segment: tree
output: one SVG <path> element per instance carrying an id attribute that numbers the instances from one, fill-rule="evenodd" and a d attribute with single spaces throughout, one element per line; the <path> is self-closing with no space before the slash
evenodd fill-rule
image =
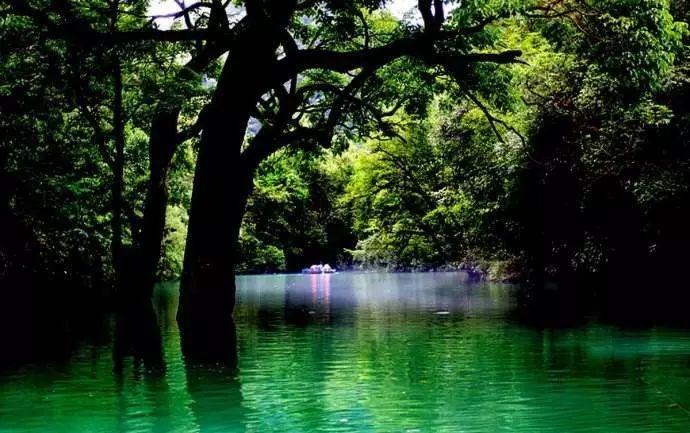
<path id="1" fill-rule="evenodd" d="M 507 194 L 506 180 L 516 159 L 511 144 L 499 141 L 482 111 L 471 102 L 459 102 L 448 94 L 438 97 L 427 120 L 412 122 L 400 137 L 386 140 L 372 139 L 356 154 L 354 172 L 345 201 L 354 211 L 354 228 L 360 239 L 355 255 L 356 259 L 364 264 L 402 269 L 435 267 L 474 260 L 501 258 L 500 209 Z M 510 140 L 519 140 L 516 134 L 510 133 Z"/>
<path id="2" fill-rule="evenodd" d="M 215 41 L 208 44 L 178 45 L 154 44 L 167 33 L 152 28 L 145 18 L 148 2 L 113 2 L 106 8 L 83 2 L 58 2 L 33 4 L 23 1 L 12 1 L 6 11 L 12 19 L 30 29 L 31 38 L 25 38 L 25 47 L 63 46 L 65 51 L 63 60 L 67 72 L 73 76 L 64 90 L 71 94 L 90 128 L 100 154 L 113 172 L 110 195 L 113 212 L 111 216 L 113 264 L 121 281 L 120 290 L 127 290 L 127 297 L 146 299 L 150 297 L 162 248 L 168 199 L 168 176 L 175 152 L 183 142 L 194 136 L 195 126 L 178 132 L 178 122 L 185 123 L 180 114 L 186 116 L 206 90 L 200 76 L 223 51 Z M 130 147 L 131 152 L 147 158 L 149 165 L 148 185 L 131 184 L 131 195 L 124 184 L 126 135 L 137 134 L 140 129 L 148 130 L 149 149 L 148 156 Z M 175 59 L 191 51 L 193 56 L 182 68 Z M 123 229 L 123 213 L 127 214 L 128 229 Z M 129 194 L 132 202 L 123 204 L 123 194 Z M 123 246 L 123 233 L 129 233 L 128 245 Z M 171 30 L 169 34 L 176 35 L 184 30 Z M 145 197 L 142 201 L 137 192 L 143 190 Z M 143 209 L 137 207 L 143 200 Z"/>
<path id="3" fill-rule="evenodd" d="M 286 144 L 317 142 L 328 144 L 339 125 L 350 126 L 354 106 L 364 107 L 365 119 L 376 107 L 376 103 L 357 101 L 356 94 L 379 69 L 400 58 L 413 58 L 428 66 L 440 66 L 458 75 L 477 62 L 513 63 L 519 55 L 518 51 L 480 52 L 481 39 L 472 40 L 472 36 L 492 20 L 495 7 L 464 6 L 457 20 L 447 21 L 442 0 L 421 0 L 418 5 L 423 24 L 409 27 L 391 26 L 372 33 L 364 10 L 372 11 L 383 6 L 378 0 L 347 3 L 337 1 L 249 1 L 242 3 L 245 16 L 232 24 L 221 1 L 184 6 L 176 16 L 185 20 L 186 29 L 161 30 L 150 26 L 135 28 L 101 27 L 98 20 L 107 12 L 86 2 L 31 3 L 25 0 L 11 0 L 8 12 L 28 18 L 38 27 L 42 37 L 64 40 L 76 45 L 103 51 L 113 46 L 166 41 L 190 43 L 192 47 L 191 61 L 177 74 L 182 80 L 191 72 L 201 73 L 227 50 L 228 55 L 217 81 L 212 98 L 188 133 L 178 133 L 178 119 L 181 107 L 176 89 L 170 89 L 171 97 L 163 96 L 152 123 L 150 134 L 150 177 L 140 244 L 131 263 L 141 263 L 143 273 L 150 276 L 159 255 L 165 218 L 166 179 L 172 157 L 180 141 L 201 131 L 182 286 L 181 318 L 188 312 L 191 317 L 231 311 L 234 297 L 232 265 L 235 261 L 233 252 L 255 169 L 262 160 Z M 256 118 L 262 126 L 257 134 L 245 143 L 245 130 L 258 107 L 266 104 L 269 94 L 276 102 L 271 117 Z M 297 114 L 301 108 L 319 111 L 321 115 L 310 114 L 304 123 Z M 303 76 L 319 75 L 319 82 L 300 87 Z M 132 16 L 140 15 L 145 2 L 136 2 Z M 112 5 L 118 11 L 119 2 Z"/>
<path id="4" fill-rule="evenodd" d="M 655 272 L 644 272 L 644 278 L 630 269 L 660 269 L 654 253 L 660 228 L 649 216 L 663 214 L 669 216 L 677 213 L 655 208 L 655 200 L 681 190 L 670 186 L 663 154 L 681 152 L 679 130 L 672 127 L 681 117 L 662 95 L 677 75 L 684 75 L 682 64 L 683 38 L 687 33 L 687 25 L 672 16 L 669 2 L 652 0 L 643 2 L 612 1 L 599 4 L 563 3 L 548 13 L 566 18 L 543 21 L 535 27 L 549 40 L 563 60 L 549 65 L 540 76 L 554 76 L 557 80 L 534 80 L 527 96 L 529 103 L 540 107 L 528 142 L 529 146 L 515 183 L 507 210 L 515 229 L 508 239 L 509 248 L 522 259 L 528 282 L 540 296 L 546 281 L 558 282 L 562 291 L 577 297 L 594 294 L 611 307 L 627 303 L 629 307 L 643 308 L 646 303 L 646 283 L 657 276 Z M 658 134 L 661 130 L 670 133 L 663 141 Z M 676 88 L 671 93 L 683 94 Z"/>
<path id="5" fill-rule="evenodd" d="M 205 111 L 196 174 L 182 284 L 180 318 L 228 315 L 234 303 L 234 281 L 231 265 L 237 262 L 234 252 L 246 203 L 252 188 L 254 172 L 259 163 L 275 151 L 288 144 L 313 146 L 315 142 L 328 146 L 338 125 L 350 126 L 348 115 L 355 107 L 380 113 L 376 103 L 356 98 L 369 79 L 385 66 L 402 57 L 417 59 L 428 66 L 440 66 L 457 73 L 478 62 L 510 63 L 516 61 L 519 51 L 480 53 L 470 44 L 463 44 L 463 38 L 481 29 L 486 18 L 468 14 L 467 19 L 476 26 L 463 27 L 462 21 L 453 29 L 447 29 L 442 1 L 419 1 L 423 25 L 417 28 L 393 30 L 371 38 L 367 21 L 358 7 L 380 8 L 379 2 L 345 5 L 335 2 L 282 2 L 278 5 L 268 1 L 247 3 L 247 26 L 237 35 L 237 45 L 230 51 L 211 102 Z M 263 112 L 256 118 L 262 126 L 255 136 L 245 143 L 245 131 L 258 106 L 266 102 L 265 94 L 275 100 L 273 115 L 268 117 Z M 359 19 L 362 23 L 361 47 L 352 47 L 329 24 L 354 26 Z M 313 26 L 319 48 L 310 48 L 307 41 L 298 37 Z M 318 73 L 320 81 L 314 84 L 302 83 L 301 77 Z M 322 114 L 311 114 L 306 126 L 299 111 L 307 113 L 315 111 Z M 346 79 L 340 86 L 329 81 L 338 76 Z M 332 103 L 318 103 L 319 99 L 332 97 Z M 348 73 L 355 74 L 349 79 L 342 75 Z M 321 36 L 316 29 L 326 30 Z M 312 19 L 301 19 L 305 14 Z"/>
<path id="6" fill-rule="evenodd" d="M 97 3 L 86 1 L 11 0 L 0 6 L 3 33 L 2 66 L 3 147 L 0 152 L 4 189 L 0 198 L 0 214 L 9 230 L 2 233 L 3 274 L 11 268 L 27 271 L 29 263 L 43 263 L 52 276 L 93 266 L 117 277 L 132 302 L 148 298 L 160 264 L 173 267 L 170 251 L 160 260 L 164 245 L 183 237 L 186 205 L 192 207 L 184 263 L 180 319 L 187 324 L 230 315 L 234 298 L 234 267 L 294 266 L 296 251 L 322 251 L 305 238 L 324 238 L 323 215 L 335 212 L 333 202 L 316 202 L 321 187 L 338 189 L 347 181 L 309 159 L 322 147 L 338 152 L 355 143 L 355 170 L 349 191 L 363 254 L 381 248 L 396 265 L 437 264 L 468 254 L 518 258 L 531 282 L 540 287 L 549 280 L 578 281 L 584 275 L 621 273 L 629 263 L 678 264 L 675 253 L 687 240 L 684 219 L 687 214 L 687 25 L 687 2 L 612 0 L 602 2 L 510 0 L 449 2 L 421 0 L 416 4 L 417 21 L 398 21 L 383 11 L 385 1 L 269 0 L 180 2 L 171 28 L 159 28 L 145 1 Z M 284 196 L 269 179 L 271 171 L 293 179 Z M 317 221 L 311 233 L 293 224 L 307 218 Z M 277 206 L 289 207 L 282 220 L 267 217 Z M 195 169 L 191 198 L 184 178 Z"/>
<path id="7" fill-rule="evenodd" d="M 299 271 L 310 264 L 321 262 L 329 263 L 340 268 L 349 266 L 350 260 L 345 250 L 354 247 L 354 236 L 350 230 L 351 223 L 348 211 L 339 205 L 351 173 L 349 153 L 338 155 L 335 150 L 308 150 L 285 148 L 263 162 L 257 170 L 254 182 L 255 187 L 249 199 L 240 234 L 239 259 L 236 268 L 238 272 L 249 273 L 288 271 Z"/>

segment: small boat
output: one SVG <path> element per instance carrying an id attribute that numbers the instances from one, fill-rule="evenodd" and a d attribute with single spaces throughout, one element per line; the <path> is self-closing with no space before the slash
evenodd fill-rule
<path id="1" fill-rule="evenodd" d="M 325 265 L 313 265 L 308 268 L 306 268 L 302 269 L 302 273 L 305 274 L 319 274 L 326 273 L 330 274 L 332 273 L 336 273 L 336 269 L 331 267 L 329 267 L 331 266 L 327 264 Z"/>
<path id="2" fill-rule="evenodd" d="M 303 269 L 301 273 L 310 274 L 319 274 L 323 273 L 323 266 L 321 265 L 313 265 L 308 268 Z"/>
<path id="3" fill-rule="evenodd" d="M 324 272 L 321 270 L 316 270 L 309 268 L 305 268 L 301 270 L 303 274 L 320 274 Z"/>

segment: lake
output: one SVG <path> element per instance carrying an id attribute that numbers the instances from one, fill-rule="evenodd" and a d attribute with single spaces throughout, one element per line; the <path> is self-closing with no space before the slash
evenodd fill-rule
<path id="1" fill-rule="evenodd" d="M 514 288 L 505 284 L 469 283 L 464 273 L 344 273 L 329 275 L 238 276 L 236 367 L 192 361 L 182 356 L 180 335 L 175 320 L 177 286 L 170 284 L 159 286 L 153 303 L 161 333 L 133 344 L 123 340 L 114 316 L 103 319 L 99 326 L 90 326 L 79 343 L 69 343 L 58 357 L 45 352 L 40 360 L 0 370 L 0 432 L 454 432 L 554 432 L 651 433 L 690 432 L 690 331 L 667 328 L 623 329 L 593 322 L 576 328 L 538 329 L 513 320 Z M 149 335 L 149 330 L 133 327 L 129 335 Z"/>

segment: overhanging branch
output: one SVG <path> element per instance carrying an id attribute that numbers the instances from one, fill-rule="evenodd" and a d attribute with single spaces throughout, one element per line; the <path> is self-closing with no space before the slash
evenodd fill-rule
<path id="1" fill-rule="evenodd" d="M 523 52 L 516 50 L 510 50 L 494 53 L 440 54 L 430 53 L 428 44 L 420 37 L 412 37 L 398 40 L 384 46 L 368 49 L 345 52 L 341 52 L 329 50 L 307 49 L 298 51 L 291 59 L 284 59 L 278 62 L 277 73 L 284 80 L 296 73 L 300 73 L 310 69 L 323 69 L 346 73 L 361 68 L 378 68 L 400 57 L 413 57 L 424 58 L 429 64 L 460 66 L 478 62 L 507 63 L 525 63 L 519 58 Z"/>

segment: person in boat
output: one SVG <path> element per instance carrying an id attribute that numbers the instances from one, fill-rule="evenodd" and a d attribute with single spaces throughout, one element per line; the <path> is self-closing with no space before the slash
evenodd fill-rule
<path id="1" fill-rule="evenodd" d="M 323 266 L 322 271 L 325 273 L 330 273 L 334 272 L 334 270 L 328 263 Z"/>
<path id="2" fill-rule="evenodd" d="M 322 266 L 320 264 L 318 265 L 313 265 L 309 268 L 311 273 L 321 273 L 323 270 Z"/>

